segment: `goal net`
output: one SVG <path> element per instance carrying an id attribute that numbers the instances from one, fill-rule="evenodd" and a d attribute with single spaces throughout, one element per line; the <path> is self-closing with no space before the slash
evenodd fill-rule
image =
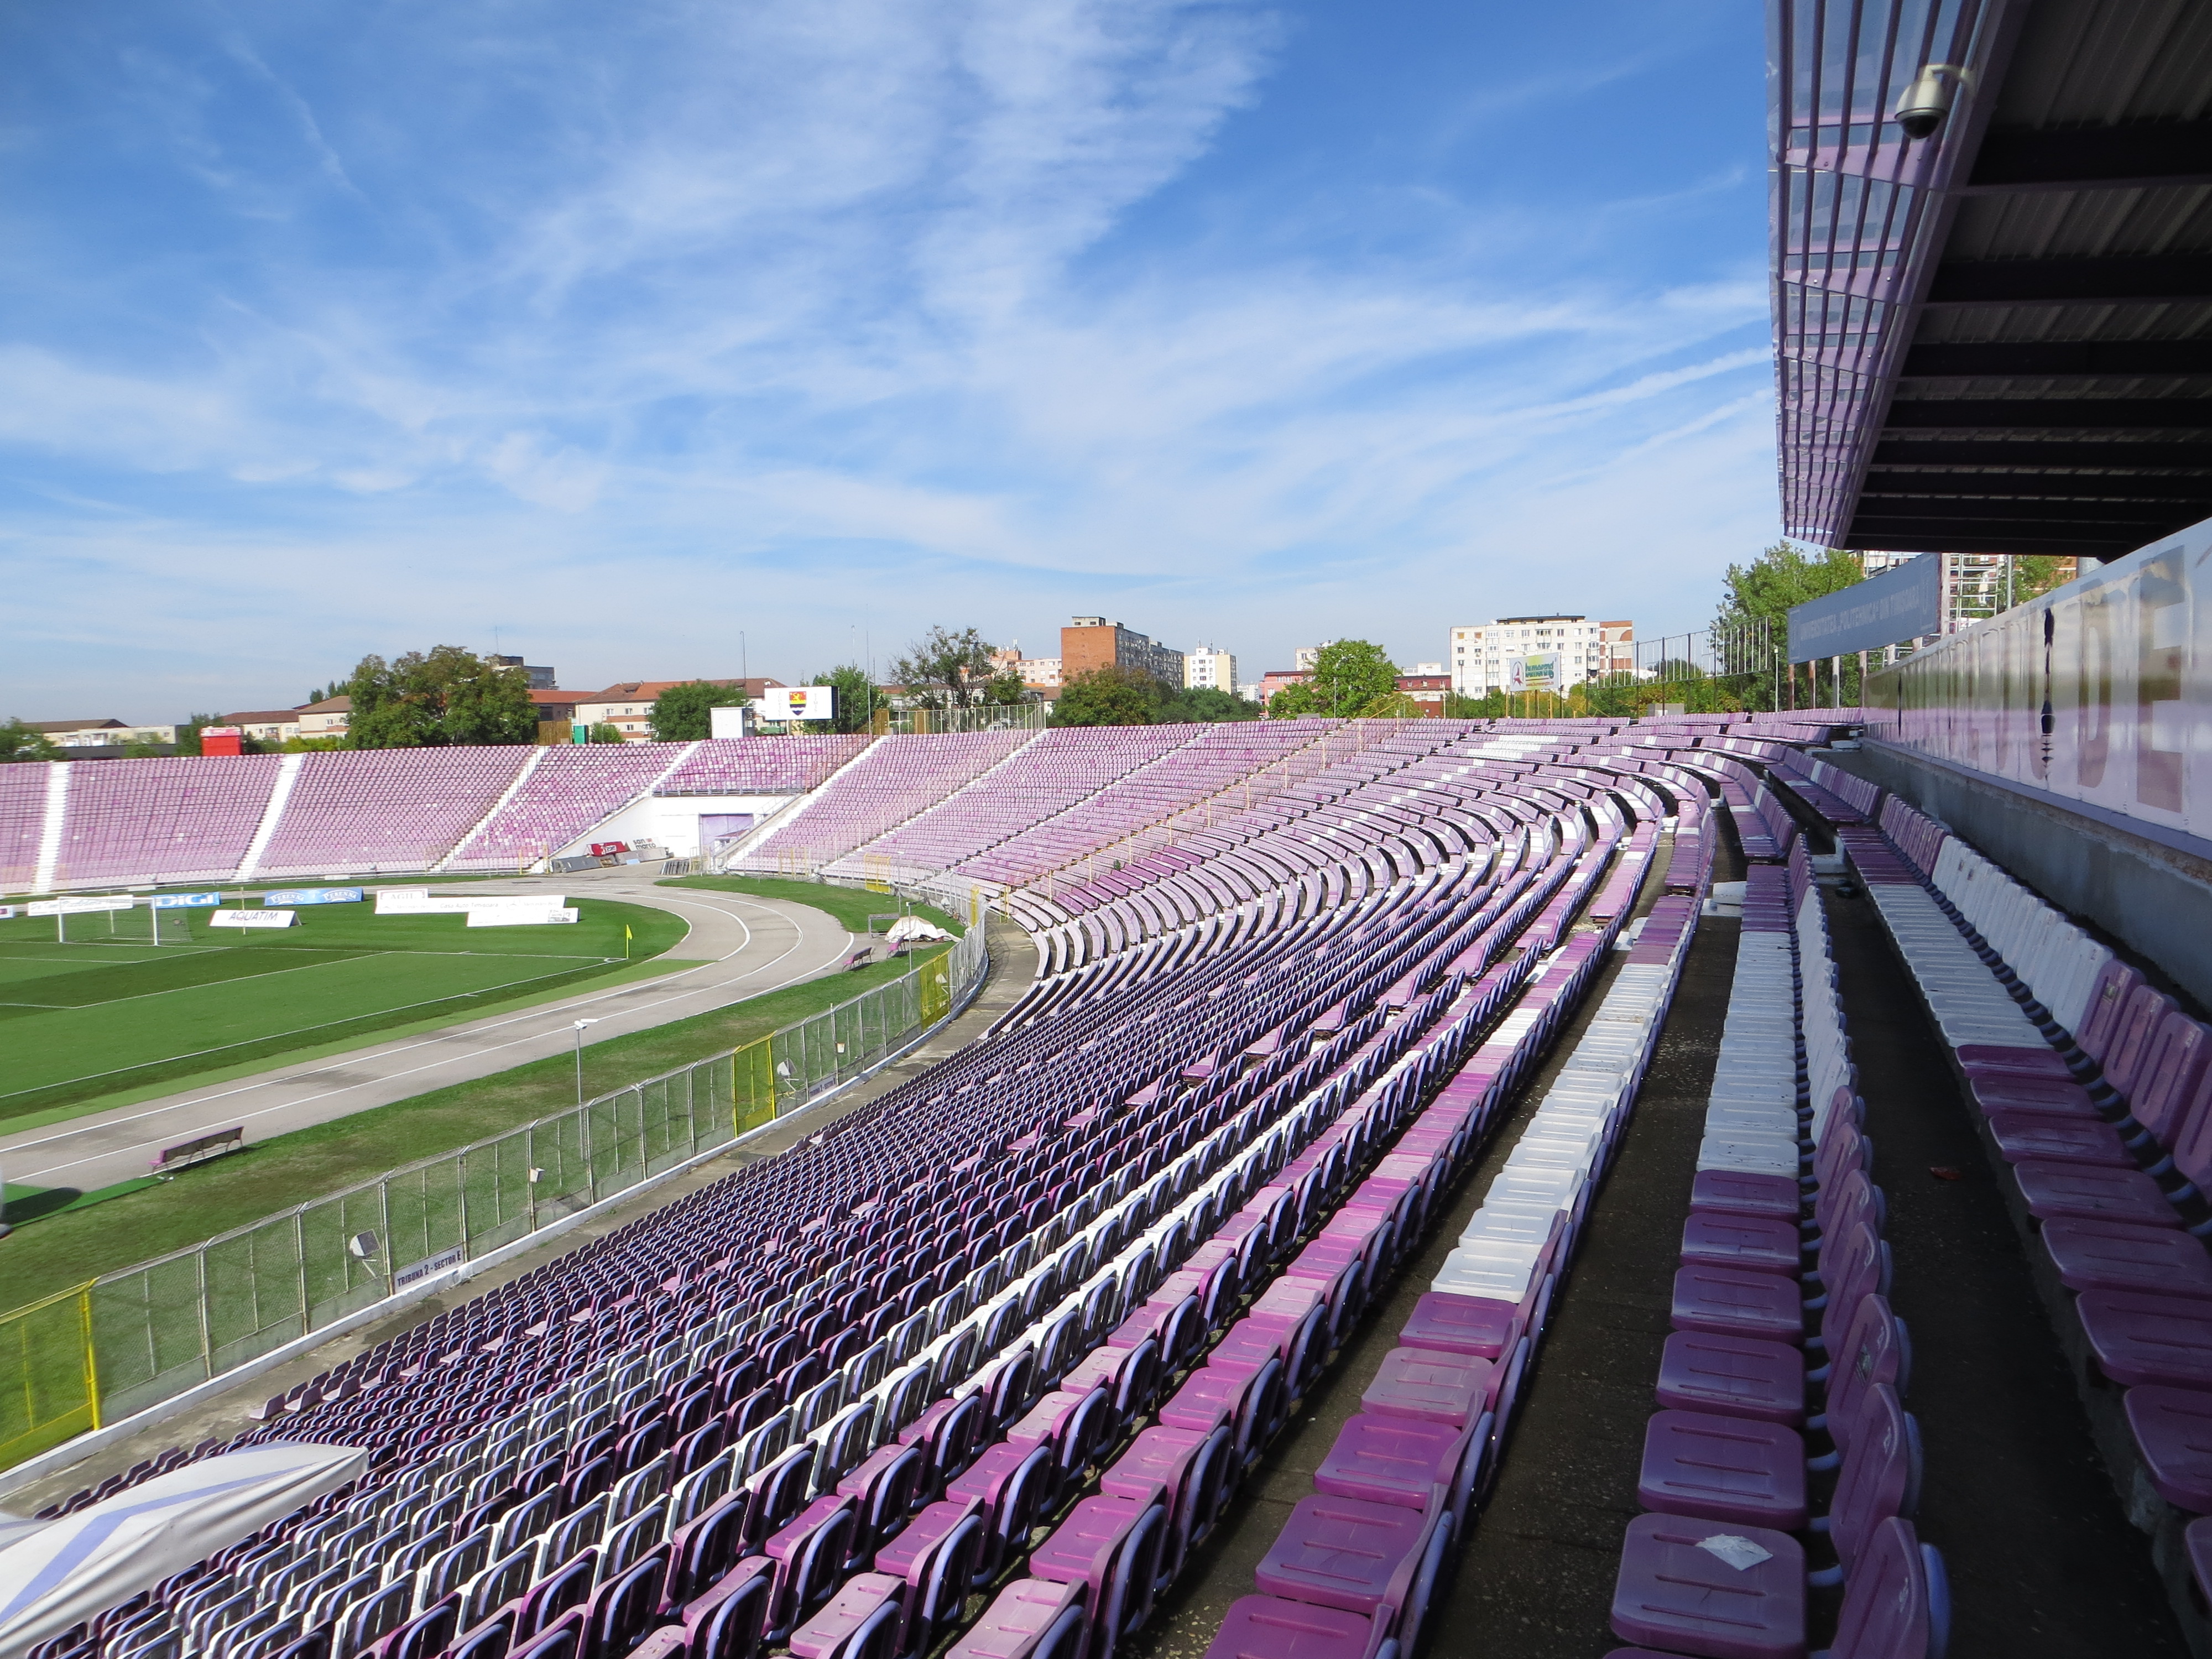
<path id="1" fill-rule="evenodd" d="M 184 945 L 192 943 L 188 908 L 155 908 L 142 901 L 115 908 L 70 909 L 56 915 L 58 940 L 63 943 L 151 945 Z"/>

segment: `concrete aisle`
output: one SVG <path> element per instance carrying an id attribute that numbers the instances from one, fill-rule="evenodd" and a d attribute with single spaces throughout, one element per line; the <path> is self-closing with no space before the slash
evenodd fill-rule
<path id="1" fill-rule="evenodd" d="M 648 906 L 681 916 L 690 932 L 667 954 L 700 965 L 612 988 L 578 987 L 574 993 L 522 1009 L 363 1046 L 345 1054 L 273 1067 L 259 1076 L 189 1089 L 79 1119 L 0 1136 L 0 1159 L 11 1182 L 88 1191 L 143 1176 L 160 1148 L 240 1123 L 253 1141 L 504 1070 L 571 1048 L 575 1018 L 591 1018 L 587 1044 L 630 1034 L 835 971 L 854 941 L 839 922 L 807 905 L 709 890 L 659 887 L 651 872 L 623 866 L 538 880 L 471 884 L 471 892 L 556 891 Z"/>

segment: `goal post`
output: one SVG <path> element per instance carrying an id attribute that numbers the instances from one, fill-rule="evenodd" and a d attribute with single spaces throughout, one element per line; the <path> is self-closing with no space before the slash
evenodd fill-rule
<path id="1" fill-rule="evenodd" d="M 185 945 L 192 942 L 187 908 L 157 908 L 144 901 L 134 901 L 125 895 L 103 902 L 75 904 L 56 912 L 57 941 L 65 944 Z"/>

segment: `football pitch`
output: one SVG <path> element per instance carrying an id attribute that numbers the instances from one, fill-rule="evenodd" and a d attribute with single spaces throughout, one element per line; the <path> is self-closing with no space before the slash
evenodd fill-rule
<path id="1" fill-rule="evenodd" d="M 211 927 L 208 911 L 191 911 L 190 944 L 58 943 L 52 918 L 0 920 L 0 1127 L 82 1103 L 304 1049 L 361 1039 L 398 1025 L 469 1019 L 501 1003 L 538 996 L 623 967 L 665 951 L 684 935 L 684 921 L 665 911 L 610 901 L 572 900 L 580 915 L 574 925 L 469 928 L 465 915 L 375 915 L 371 904 L 303 907 L 291 928 L 236 930 Z"/>

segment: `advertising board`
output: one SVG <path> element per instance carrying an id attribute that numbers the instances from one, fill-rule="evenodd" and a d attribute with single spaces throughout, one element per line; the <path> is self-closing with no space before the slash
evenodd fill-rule
<path id="1" fill-rule="evenodd" d="M 1795 663 L 1875 649 L 1942 631 L 1942 557 L 1923 554 L 1888 571 L 1791 608 L 1789 612 L 1789 659 Z"/>
<path id="2" fill-rule="evenodd" d="M 1559 684 L 1560 653 L 1548 651 L 1507 659 L 1507 690 L 1514 692 L 1556 690 Z"/>
<path id="3" fill-rule="evenodd" d="M 234 928 L 287 927 L 294 925 L 297 915 L 294 909 L 243 910 L 218 909 L 208 919 L 210 927 Z"/>
<path id="4" fill-rule="evenodd" d="M 356 903 L 365 902 L 365 890 L 359 887 L 336 887 L 319 889 L 276 890 L 264 895 L 262 902 L 265 907 L 296 907 L 322 904 Z"/>
<path id="5" fill-rule="evenodd" d="M 155 895 L 149 900 L 152 908 L 159 909 L 175 908 L 214 908 L 221 904 L 221 894 L 208 892 L 203 893 Z"/>

